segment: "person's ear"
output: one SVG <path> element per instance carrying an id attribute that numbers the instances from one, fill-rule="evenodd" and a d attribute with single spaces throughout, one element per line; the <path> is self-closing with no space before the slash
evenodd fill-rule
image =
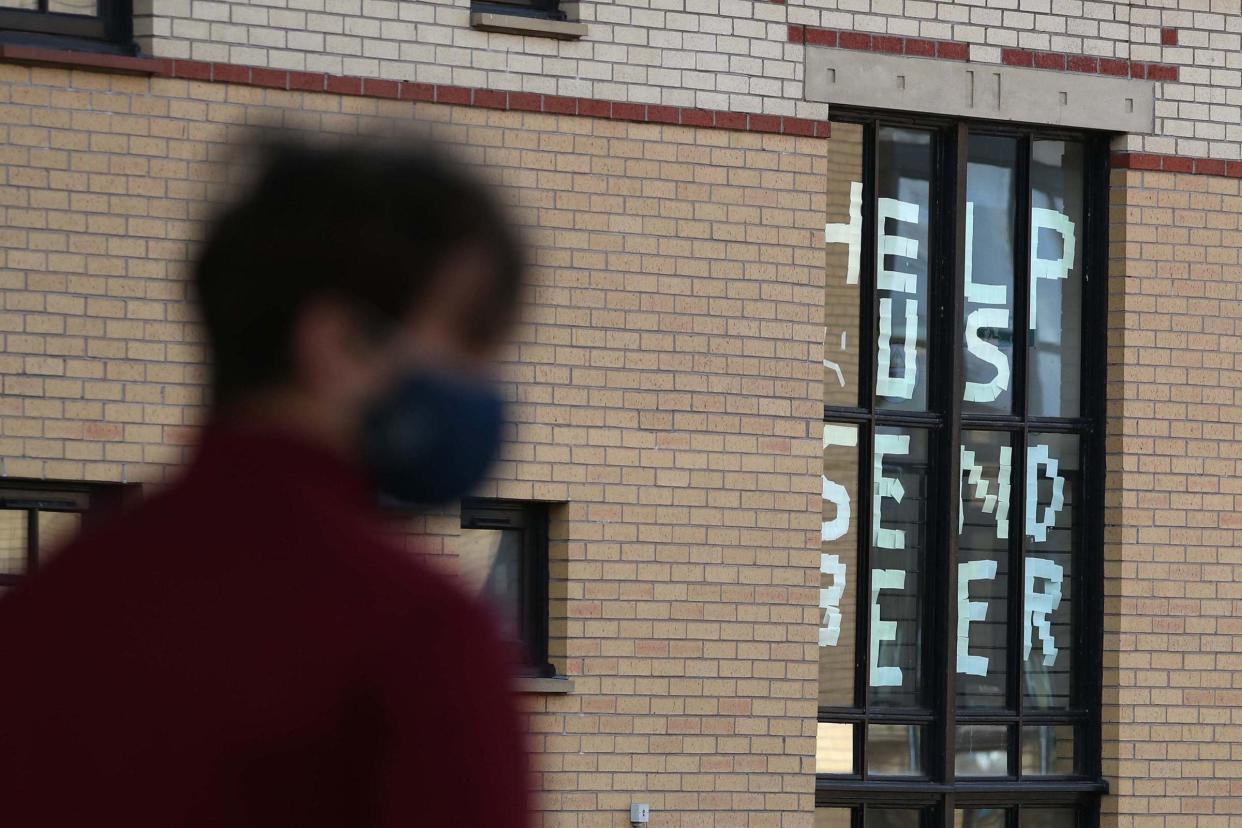
<path id="1" fill-rule="evenodd" d="M 307 306 L 298 317 L 292 340 L 293 373 L 303 390 L 318 399 L 335 404 L 346 405 L 364 399 L 372 394 L 386 373 L 386 365 L 374 340 L 365 336 L 356 317 L 340 302 L 320 301 Z"/>

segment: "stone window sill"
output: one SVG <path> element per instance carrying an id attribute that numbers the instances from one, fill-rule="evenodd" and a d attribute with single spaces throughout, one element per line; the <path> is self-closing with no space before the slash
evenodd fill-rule
<path id="1" fill-rule="evenodd" d="M 147 75 L 159 74 L 163 62 L 154 58 L 50 48 L 13 44 L 0 44 L 0 62 L 53 66 L 65 68 Z"/>
<path id="2" fill-rule="evenodd" d="M 587 24 L 571 21 L 563 21 L 494 12 L 470 12 L 470 26 L 477 30 L 546 37 L 565 40 L 573 40 L 583 38 L 587 33 Z"/>
<path id="3" fill-rule="evenodd" d="M 524 677 L 517 680 L 517 691 L 521 694 L 558 695 L 571 694 L 574 689 L 574 682 L 572 678 L 563 677 L 549 678 Z"/>

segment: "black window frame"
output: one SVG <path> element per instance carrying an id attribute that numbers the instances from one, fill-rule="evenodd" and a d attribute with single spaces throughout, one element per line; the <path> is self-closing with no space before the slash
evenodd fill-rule
<path id="1" fill-rule="evenodd" d="M 548 503 L 492 498 L 471 497 L 461 501 L 460 525 L 462 529 L 516 530 L 522 533 L 519 591 L 519 619 L 521 638 L 527 668 L 533 676 L 544 678 L 556 677 L 556 670 L 549 660 L 549 606 Z"/>
<path id="2" fill-rule="evenodd" d="M 920 828 L 954 828 L 955 808 L 981 806 L 1008 807 L 1006 826 L 1016 828 L 1020 806 L 1072 806 L 1078 809 L 1077 828 L 1098 828 L 1100 797 L 1109 791 L 1102 774 L 1102 710 L 1106 380 L 1107 354 L 1103 343 L 1088 341 L 1087 332 L 1106 330 L 1107 300 L 1109 136 L 1098 132 L 833 106 L 831 121 L 863 125 L 862 246 L 859 267 L 860 292 L 858 398 L 856 406 L 824 405 L 824 421 L 859 427 L 858 496 L 869 497 L 872 485 L 871 461 L 876 426 L 912 426 L 928 429 L 930 479 L 931 519 L 923 568 L 924 616 L 930 642 L 923 645 L 928 710 L 867 707 L 865 678 L 868 670 L 870 564 L 866 563 L 871 510 L 857 509 L 859 548 L 852 589 L 857 590 L 853 706 L 817 708 L 817 721 L 853 725 L 853 774 L 816 774 L 815 807 L 851 808 L 851 828 L 862 828 L 865 807 L 921 807 Z M 1069 711 L 1023 712 L 1019 686 L 1017 715 L 957 709 L 955 649 L 957 576 L 959 449 L 962 433 L 977 428 L 1004 431 L 1024 442 L 1029 431 L 1078 433 L 1083 485 L 1082 560 L 1075 563 L 1074 640 L 1075 698 Z M 1018 216 L 1029 217 L 1030 197 L 1027 178 L 1031 139 L 1074 140 L 1084 146 L 1081 410 L 1075 418 L 1030 417 L 1022 405 L 1017 415 L 963 414 L 960 390 L 963 386 L 964 282 L 967 147 L 970 133 L 1019 138 Z M 928 411 L 924 412 L 883 411 L 873 404 L 875 358 L 877 129 L 890 126 L 934 131 L 929 226 Z M 925 728 L 924 773 L 919 777 L 866 777 L 866 733 L 868 724 L 920 724 Z M 1005 723 L 1018 730 L 1009 747 L 1010 777 L 958 779 L 954 765 L 957 724 Z M 1074 776 L 1025 779 L 1018 769 L 1022 724 L 1071 723 L 1075 726 Z M 1015 395 L 1026 395 L 1027 340 L 1025 290 L 1018 289 L 1015 304 L 1013 383 Z M 1022 250 L 1014 285 L 1025 284 L 1028 226 L 1019 220 L 1015 248 Z M 1007 647 L 1020 646 L 1020 601 L 1010 601 Z M 1013 504 L 1023 502 L 1025 451 L 1016 451 Z M 1006 681 L 1018 685 L 1020 671 L 1010 670 Z M 1011 584 L 1022 576 L 1010 571 Z"/>
<path id="3" fill-rule="evenodd" d="M 567 19 L 567 15 L 560 7 L 560 0 L 472 0 L 471 7 L 472 12 L 494 13 L 561 21 Z"/>
<path id="4" fill-rule="evenodd" d="M 97 0 L 97 13 L 93 15 L 81 15 L 52 12 L 48 10 L 49 0 L 37 0 L 38 8 L 34 10 L 0 7 L 0 41 L 4 42 L 75 50 L 135 54 L 137 50 L 133 40 L 133 15 L 132 0 Z"/>

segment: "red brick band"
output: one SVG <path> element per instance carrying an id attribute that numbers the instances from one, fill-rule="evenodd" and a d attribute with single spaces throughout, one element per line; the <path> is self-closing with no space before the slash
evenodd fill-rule
<path id="1" fill-rule="evenodd" d="M 1242 161 L 1233 161 L 1187 156 L 1131 152 L 1113 152 L 1111 159 L 1112 167 L 1120 169 L 1172 172 L 1238 178 L 1242 178 Z"/>
<path id="2" fill-rule="evenodd" d="M 911 37 L 882 35 L 790 24 L 788 28 L 789 42 L 820 46 L 957 61 L 969 61 L 969 43 L 955 41 L 933 40 Z M 1178 67 L 1174 65 L 1106 58 L 1075 54 L 1004 48 L 1002 52 L 1002 64 L 1013 66 L 1165 81 L 1178 81 Z"/>
<path id="3" fill-rule="evenodd" d="M 583 116 L 624 121 L 678 125 L 814 137 L 829 137 L 829 122 L 796 117 L 612 101 L 589 98 L 496 90 L 276 69 L 253 66 L 174 59 L 129 57 L 27 47 L 0 47 L 0 60 L 102 71 L 120 71 L 181 79 L 238 84 L 286 90 L 335 93 L 345 95 L 470 106 L 493 109 Z"/>

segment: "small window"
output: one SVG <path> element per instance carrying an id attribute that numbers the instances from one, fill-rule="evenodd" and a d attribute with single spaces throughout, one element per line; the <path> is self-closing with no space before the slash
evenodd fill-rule
<path id="1" fill-rule="evenodd" d="M 22 42 L 60 48 L 97 48 L 104 43 L 128 47 L 132 44 L 132 0 L 0 0 L 0 38 L 8 42 Z"/>
<path id="2" fill-rule="evenodd" d="M 566 14 L 560 8 L 559 0 L 474 0 L 471 5 L 471 11 L 476 12 L 488 12 L 502 14 L 507 14 L 556 20 L 566 20 Z"/>
<path id="3" fill-rule="evenodd" d="M 548 522 L 546 505 L 537 503 L 486 499 L 467 499 L 461 505 L 461 533 L 456 544 L 459 568 L 467 584 L 493 603 L 505 636 L 522 647 L 530 670 L 537 676 L 555 676 L 555 670 L 548 662 Z"/>
<path id="4" fill-rule="evenodd" d="M 52 555 L 77 535 L 84 522 L 104 510 L 114 507 L 127 487 L 103 484 L 51 483 L 44 481 L 11 481 L 0 485 L 0 590 L 14 585 L 48 561 Z"/>

